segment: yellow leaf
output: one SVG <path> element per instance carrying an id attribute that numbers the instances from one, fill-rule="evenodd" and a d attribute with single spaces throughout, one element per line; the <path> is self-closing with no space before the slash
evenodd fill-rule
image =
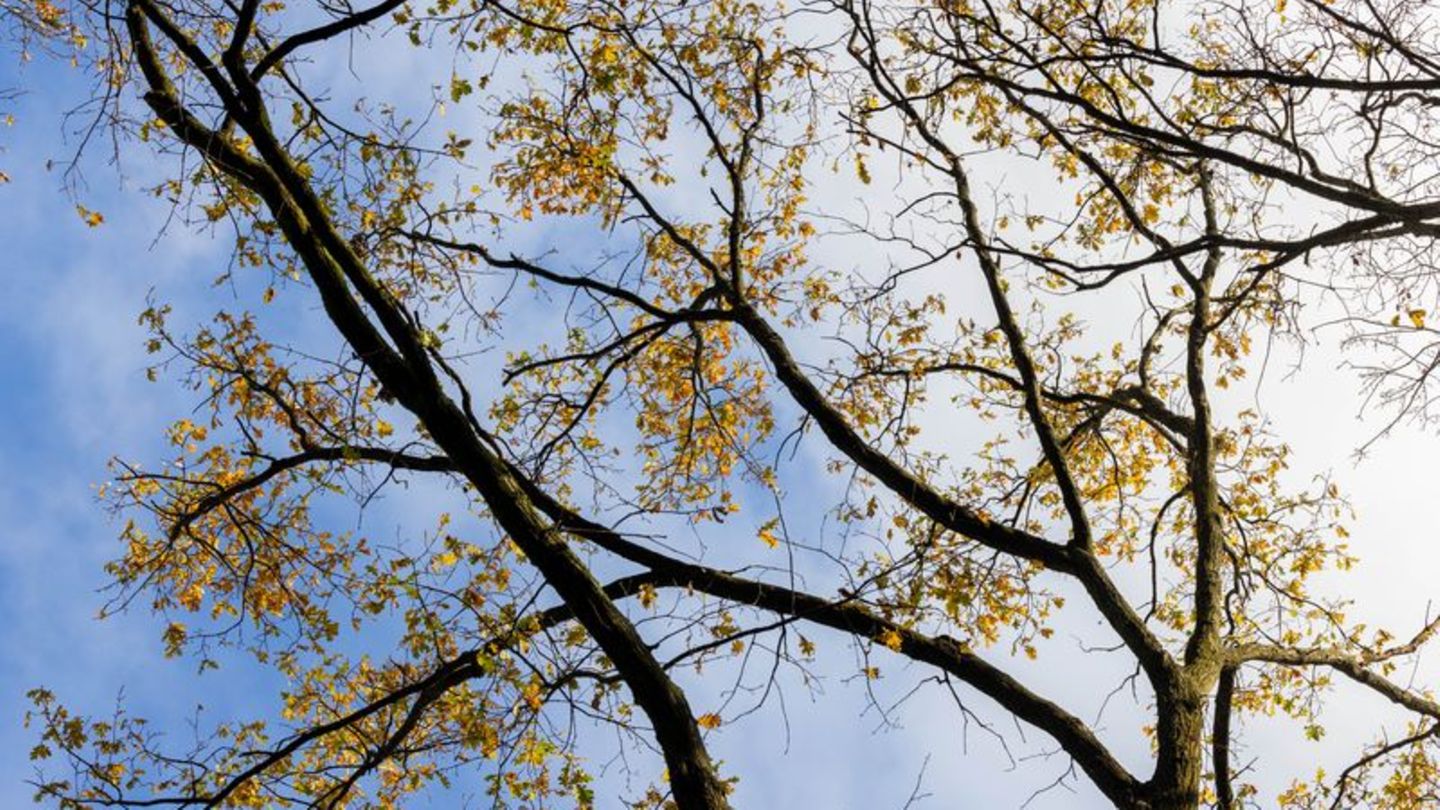
<path id="1" fill-rule="evenodd" d="M 710 712 L 704 714 L 697 718 L 697 723 L 701 728 L 708 729 L 716 729 L 722 725 L 722 720 L 718 714 Z"/>
<path id="2" fill-rule="evenodd" d="M 184 624 L 177 622 L 170 622 L 162 636 L 164 644 L 166 658 L 172 658 L 179 655 L 187 638 L 187 631 Z"/>
<path id="3" fill-rule="evenodd" d="M 1409 319 L 1415 329 L 1423 329 L 1425 326 L 1425 321 L 1427 313 L 1426 309 L 1411 309 L 1406 313 Z"/>
<path id="4" fill-rule="evenodd" d="M 767 521 L 758 531 L 756 536 L 768 547 L 772 549 L 776 548 L 780 545 L 780 540 L 775 531 L 778 525 L 778 518 Z"/>
<path id="5" fill-rule="evenodd" d="M 377 419 L 375 422 L 375 429 L 378 435 L 382 437 L 387 437 L 393 434 L 394 430 L 392 425 L 385 420 Z"/>
<path id="6" fill-rule="evenodd" d="M 871 183 L 872 179 L 863 155 L 857 152 L 854 157 L 856 171 L 857 175 L 861 182 L 867 185 Z"/>
<path id="7" fill-rule="evenodd" d="M 204 589 L 202 585 L 193 581 L 183 590 L 178 594 L 178 599 L 182 606 L 191 611 L 197 610 L 201 604 L 204 596 Z"/>
<path id="8" fill-rule="evenodd" d="M 82 205 L 76 204 L 76 210 L 81 218 L 89 227 L 94 228 L 100 226 L 104 221 L 104 217 L 100 212 L 88 209 Z"/>

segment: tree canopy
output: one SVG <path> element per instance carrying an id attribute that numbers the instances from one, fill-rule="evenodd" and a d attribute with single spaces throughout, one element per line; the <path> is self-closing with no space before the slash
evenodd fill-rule
<path id="1" fill-rule="evenodd" d="M 282 679 L 269 716 L 203 728 L 189 745 L 128 714 L 83 714 L 43 687 L 31 692 L 37 800 L 58 806 L 397 807 L 476 782 L 496 807 L 617 806 L 595 788 L 595 767 L 633 746 L 634 807 L 728 808 L 738 779 L 707 747 L 740 715 L 782 711 L 780 693 L 836 679 L 879 680 L 896 668 L 957 696 L 955 722 L 1038 735 L 1116 807 L 1432 807 L 1440 784 L 1440 700 L 1405 668 L 1440 626 L 1416 593 L 1413 625 L 1386 629 L 1351 620 L 1342 573 L 1355 563 L 1342 480 L 1300 469 L 1265 406 L 1275 354 L 1343 356 L 1366 387 L 1378 442 L 1394 424 L 1433 419 L 1440 200 L 1440 39 L 1436 13 L 1420 0 L 1015 0 L 464 0 L 292 3 L 275 0 L 1 0 L 7 37 L 26 59 L 71 60 L 96 89 L 75 111 L 83 155 L 153 154 L 167 169 L 152 194 L 174 204 L 173 224 L 234 242 L 211 321 L 177 324 L 163 299 L 142 312 L 157 379 L 192 389 L 198 410 L 168 426 L 171 457 L 117 462 L 103 498 L 123 519 L 108 610 L 144 607 L 161 616 L 163 652 L 215 668 L 248 657 Z M 1297 741 L 1324 733 L 1322 709 L 1343 687 L 1347 698 L 1399 707 L 1407 725 L 1378 723 L 1341 772 L 1265 775 L 1283 794 L 1256 793 L 1268 752 L 1236 753 L 1247 717 L 1283 716 Z M 1137 709 L 1100 722 L 1031 684 L 1037 660 L 1079 671 L 1093 657 L 1127 672 L 1094 688 L 1133 694 Z M 434 479 L 443 504 L 393 538 L 356 530 L 356 513 Z M 345 64 L 396 65 L 386 82 L 361 81 Z M 114 271 L 146 287 L 144 263 L 119 256 Z M 1135 762 L 1115 741 L 1139 734 L 1150 756 Z M 1084 644 L 1055 634 L 1087 622 Z"/>

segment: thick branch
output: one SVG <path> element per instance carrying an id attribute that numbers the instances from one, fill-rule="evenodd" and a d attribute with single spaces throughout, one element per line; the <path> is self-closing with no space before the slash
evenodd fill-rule
<path id="1" fill-rule="evenodd" d="M 396 301 L 376 283 L 326 215 L 325 209 L 277 143 L 260 109 L 229 109 L 254 142 L 265 163 L 262 171 L 230 172 L 263 198 L 291 246 L 300 254 L 333 323 L 385 387 L 422 422 L 435 441 L 483 497 L 496 521 L 514 540 L 605 651 L 651 721 L 665 757 L 676 799 L 682 806 L 716 810 L 727 806 L 725 787 L 716 776 L 688 701 L 655 659 L 648 646 L 562 539 L 553 533 L 516 486 L 504 464 L 474 433 L 466 417 L 438 382 L 419 335 Z M 146 99 L 182 139 L 224 168 L 234 163 L 234 148 L 186 119 L 150 45 L 136 0 L 126 14 L 140 56 L 152 89 Z M 384 341 L 351 292 L 352 285 L 398 347 L 399 353 Z"/>

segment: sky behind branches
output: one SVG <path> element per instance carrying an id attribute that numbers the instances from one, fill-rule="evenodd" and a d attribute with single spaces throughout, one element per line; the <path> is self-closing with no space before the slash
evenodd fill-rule
<path id="1" fill-rule="evenodd" d="M 103 563 L 119 552 L 118 525 L 95 498 L 110 456 L 155 462 L 168 451 L 162 428 L 197 405 L 195 396 L 171 379 L 146 381 L 145 333 L 135 320 L 152 295 L 175 306 L 174 322 L 189 330 L 222 306 L 257 307 L 258 279 L 212 284 L 227 267 L 229 244 L 224 234 L 197 233 L 170 219 L 171 207 L 143 190 L 164 169 L 142 150 L 122 145 L 117 165 L 103 139 L 90 144 L 80 175 L 65 176 L 62 163 L 73 154 L 81 118 L 62 120 L 88 90 L 69 69 L 41 60 L 20 70 L 13 60 L 0 62 L 0 87 L 22 84 L 29 91 L 11 106 L 17 123 L 3 135 L 0 166 L 13 180 L 0 188 L 0 413 L 0 589 L 0 643 L 8 653 L 0 672 L 0 806 L 23 806 L 29 797 L 27 752 L 35 739 L 21 727 L 25 690 L 43 685 L 82 711 L 104 715 L 123 693 L 126 707 L 182 739 L 199 704 L 211 719 L 273 715 L 274 676 L 233 656 L 216 672 L 198 676 L 193 658 L 162 659 L 161 622 L 141 606 L 101 622 L 95 618 L 107 600 Z M 892 660 L 879 662 L 886 675 L 877 686 L 856 678 L 855 655 L 837 637 L 815 634 L 831 643 L 819 669 L 831 671 L 817 693 L 786 680 L 783 709 L 738 719 L 715 738 L 715 753 L 726 773 L 741 776 L 737 807 L 900 808 L 916 796 L 916 807 L 1016 807 L 1067 772 L 1034 730 L 1023 736 L 989 703 L 959 687 L 963 708 L 943 684 L 925 682 L 929 673 Z M 1228 395 L 1226 407 L 1237 409 L 1258 398 L 1294 451 L 1297 477 L 1334 472 L 1360 513 L 1351 530 L 1361 566 L 1338 587 L 1358 601 L 1358 615 L 1386 621 L 1402 632 L 1418 627 L 1431 597 L 1439 554 L 1434 476 L 1426 473 L 1440 445 L 1432 432 L 1401 429 L 1357 463 L 1351 452 L 1379 427 L 1378 419 L 1358 420 L 1357 381 L 1323 340 L 1307 350 L 1304 371 L 1286 376 L 1294 351 L 1281 346 L 1266 377 Z M 1343 691 L 1336 695 L 1325 740 L 1297 745 L 1294 733 L 1260 722 L 1249 733 L 1236 763 L 1261 755 L 1263 772 L 1301 774 L 1321 763 L 1333 772 L 1370 732 L 1381 706 Z M 1102 657 L 1075 664 L 1079 644 L 1096 641 L 1091 616 L 1067 616 L 1036 664 L 1019 667 L 1028 683 L 1091 718 L 1127 673 Z M 364 530 L 384 536 L 433 517 L 446 492 L 418 485 L 389 492 L 365 518 Z M 384 59 L 329 66 L 337 77 L 354 68 L 357 82 L 381 97 L 405 87 L 420 70 L 406 50 L 394 50 Z M 268 310 L 298 340 L 335 345 L 308 289 L 295 289 Z M 1101 730 L 1130 764 L 1146 757 L 1134 701 L 1123 692 L 1107 707 Z M 1081 780 L 1042 793 L 1030 807 L 1099 807 L 1098 795 Z M 512 248 L 521 251 L 563 244 L 572 254 L 601 249 L 558 232 L 532 229 Z M 683 673 L 678 677 L 702 709 L 723 699 L 713 681 Z M 786 494 L 798 507 L 826 494 L 838 481 L 791 482 Z M 1001 169 L 988 172 L 988 183 L 1022 194 L 1035 174 Z M 611 767 L 601 782 L 600 796 L 633 795 L 642 788 Z M 803 538 L 825 531 L 818 519 L 803 518 L 791 530 Z M 76 203 L 105 216 L 99 228 L 85 224 Z M 825 456 L 813 436 L 798 466 Z M 988 721 L 1009 740 L 1009 754 L 980 725 Z M 596 761 L 618 753 L 597 739 Z M 887 719 L 876 708 L 900 703 Z M 735 542 L 754 542 L 747 530 Z"/>

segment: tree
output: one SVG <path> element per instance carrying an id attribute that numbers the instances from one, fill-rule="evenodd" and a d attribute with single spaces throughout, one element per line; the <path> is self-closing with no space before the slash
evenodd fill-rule
<path id="1" fill-rule="evenodd" d="M 705 744 L 727 721 L 682 690 L 737 657 L 765 655 L 768 679 L 837 663 L 815 647 L 848 638 L 870 679 L 891 659 L 907 660 L 1043 733 L 1118 807 L 1236 807 L 1256 800 L 1232 754 L 1241 716 L 1282 713 L 1311 736 L 1337 680 L 1409 713 L 1406 736 L 1378 736 L 1338 775 L 1297 774 L 1281 805 L 1427 807 L 1436 788 L 1440 702 L 1395 673 L 1440 627 L 1436 618 L 1397 635 L 1346 620 L 1347 603 L 1313 584 L 1320 571 L 1349 568 L 1345 503 L 1335 482 L 1297 477 L 1253 394 L 1272 347 L 1319 340 L 1346 347 L 1388 420 L 1428 420 L 1440 343 L 1428 323 L 1440 203 L 1432 113 L 1440 83 L 1432 13 L 1410 0 L 1173 3 L 817 0 L 792 6 L 727 0 L 444 1 L 288 9 L 281 2 L 183 0 L 61 6 L 35 0 L 12 30 L 97 72 L 96 125 L 174 159 L 162 194 L 193 227 L 233 230 L 236 275 L 269 274 L 262 298 L 187 335 L 173 330 L 162 302 L 143 313 L 159 369 L 193 386 L 204 414 L 170 426 L 177 457 L 155 468 L 121 463 L 106 497 L 126 516 L 114 606 L 143 600 L 166 617 L 165 651 L 215 665 L 220 650 L 245 650 L 288 680 L 277 720 L 217 728 L 192 751 L 166 750 L 138 718 L 85 719 L 35 690 L 36 758 L 65 765 L 38 781 L 38 798 L 66 806 L 396 806 L 471 769 L 488 774 L 498 804 L 596 805 L 576 726 L 608 725 L 656 747 L 666 770 L 637 806 L 727 807 L 731 779 Z M 1025 684 L 1026 658 L 1083 654 L 1049 638 L 1065 615 L 1097 616 L 1148 709 L 1149 770 L 1126 765 L 1099 728 Z M 429 477 L 450 481 L 453 511 L 395 545 L 337 531 L 336 503 L 362 509 L 379 488 Z M 368 98 L 307 59 L 387 58 L 398 35 L 444 66 L 433 97 Z M 272 339 L 274 296 L 316 300 L 345 348 L 334 356 Z M 786 497 L 805 480 L 843 481 L 835 504 Z M 398 641 L 375 657 L 354 657 L 354 639 L 385 638 L 398 619 Z M 1034 177 L 985 199 L 981 177 L 1003 171 Z M 787 530 L 826 518 L 832 539 Z M 560 315 L 535 323 L 534 298 Z"/>

